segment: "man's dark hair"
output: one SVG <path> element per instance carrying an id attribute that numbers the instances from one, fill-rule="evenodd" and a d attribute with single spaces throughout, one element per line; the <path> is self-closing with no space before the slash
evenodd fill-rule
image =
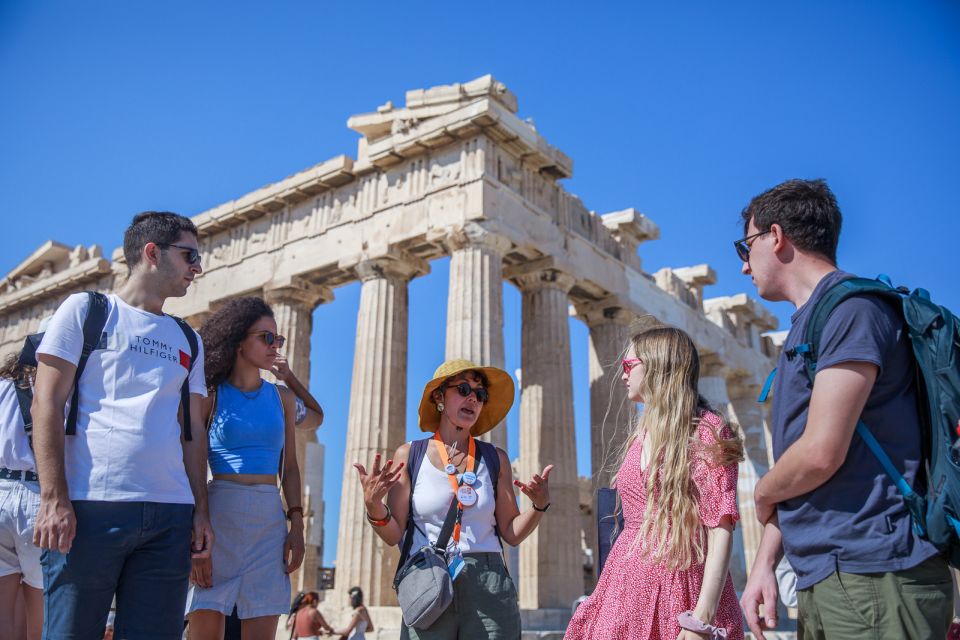
<path id="1" fill-rule="evenodd" d="M 768 231 L 773 223 L 779 224 L 790 241 L 802 251 L 817 253 L 836 264 L 836 254 L 842 223 L 842 216 L 834 195 L 824 179 L 809 180 L 793 179 L 784 182 L 754 197 L 741 213 L 745 236 L 751 219 L 758 231 Z"/>
<path id="2" fill-rule="evenodd" d="M 124 234 L 123 250 L 128 269 L 132 271 L 135 266 L 140 262 L 142 249 L 146 244 L 151 242 L 160 245 L 176 243 L 184 231 L 197 236 L 198 232 L 196 227 L 190 219 L 175 213 L 167 212 L 147 211 L 136 215 Z"/>

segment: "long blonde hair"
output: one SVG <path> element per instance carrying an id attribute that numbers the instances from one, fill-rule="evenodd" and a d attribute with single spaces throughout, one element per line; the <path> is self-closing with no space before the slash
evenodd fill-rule
<path id="1" fill-rule="evenodd" d="M 653 563 L 663 563 L 670 570 L 688 569 L 694 559 L 701 564 L 705 558 L 704 529 L 699 517 L 699 496 L 692 478 L 692 469 L 697 456 L 711 466 L 725 466 L 743 460 L 743 441 L 735 429 L 733 437 L 725 438 L 710 425 L 714 442 L 707 444 L 695 436 L 702 412 L 711 409 L 698 391 L 700 364 L 696 347 L 686 333 L 673 327 L 656 327 L 633 336 L 631 343 L 645 370 L 640 389 L 645 411 L 637 422 L 621 453 L 620 465 L 634 442 L 646 434 L 650 436 L 650 459 L 647 469 L 646 489 L 647 501 L 641 527 L 631 549 L 638 550 Z"/>

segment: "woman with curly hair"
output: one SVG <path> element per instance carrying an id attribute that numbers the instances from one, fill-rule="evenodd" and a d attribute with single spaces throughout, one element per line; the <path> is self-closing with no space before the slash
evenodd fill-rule
<path id="1" fill-rule="evenodd" d="M 297 569 L 304 557 L 303 510 L 300 505 L 301 479 L 295 453 L 296 395 L 305 403 L 312 425 L 323 419 L 318 404 L 279 357 L 278 350 L 284 344 L 269 306 L 261 298 L 245 297 L 229 301 L 212 315 L 200 332 L 206 349 L 205 372 L 209 395 L 202 407 L 210 441 L 208 459 L 213 477 L 208 489 L 210 514 L 215 540 L 210 558 L 194 560 L 188 604 L 189 638 L 206 639 L 223 638 L 225 617 L 236 607 L 244 639 L 273 639 L 280 614 L 287 613 L 290 594 L 289 573 Z M 260 378 L 265 369 L 287 383 L 288 387 L 275 385 Z M 284 513 L 277 485 L 277 474 L 289 509 Z"/>

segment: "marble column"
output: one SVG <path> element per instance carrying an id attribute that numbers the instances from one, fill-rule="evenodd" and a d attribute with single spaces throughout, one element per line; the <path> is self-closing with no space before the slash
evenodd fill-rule
<path id="1" fill-rule="evenodd" d="M 740 464 L 738 489 L 741 520 L 746 557 L 746 566 L 748 573 L 752 567 L 762 534 L 763 526 L 757 521 L 753 497 L 756 484 L 769 469 L 768 462 L 768 440 L 764 427 L 763 410 L 757 400 L 760 390 L 760 386 L 733 384 L 729 386 L 731 398 L 731 419 L 739 423 L 744 439 L 744 462 Z"/>
<path id="2" fill-rule="evenodd" d="M 366 604 L 373 606 L 391 606 L 397 604 L 392 582 L 398 558 L 398 549 L 384 544 L 365 521 L 365 509 L 361 487 L 353 463 L 360 462 L 369 470 L 377 453 L 383 454 L 382 463 L 405 441 L 408 315 L 408 281 L 413 277 L 427 272 L 428 266 L 421 260 L 386 257 L 365 260 L 353 267 L 362 282 L 358 315 L 342 486 L 336 568 L 334 603 L 346 602 L 346 590 L 355 585 L 364 590 Z"/>
<path id="3" fill-rule="evenodd" d="M 577 306 L 577 316 L 586 323 L 589 329 L 589 345 L 588 349 L 591 428 L 590 434 L 591 456 L 591 490 L 592 518 L 585 530 L 586 541 L 593 553 L 594 561 L 599 560 L 596 521 L 597 507 L 597 489 L 610 487 L 622 449 L 632 430 L 636 413 L 634 404 L 627 398 L 625 386 L 621 380 L 622 368 L 621 361 L 629 339 L 629 325 L 631 314 L 615 302 L 601 301 L 589 306 Z"/>
<path id="4" fill-rule="evenodd" d="M 749 526 L 748 519 L 756 522 L 756 516 L 745 512 L 744 489 L 744 470 L 741 464 L 738 477 L 738 501 L 741 519 L 734 531 L 734 541 L 730 565 L 730 569 L 737 592 L 740 593 L 746 583 L 747 574 L 746 527 Z M 713 408 L 717 410 L 727 419 L 736 422 L 735 418 L 732 414 L 727 388 L 726 369 L 721 366 L 710 363 L 711 358 L 708 356 L 701 359 L 701 375 L 699 383 L 699 390 Z M 752 507 L 752 483 L 749 503 Z"/>
<path id="5" fill-rule="evenodd" d="M 312 314 L 317 305 L 333 300 L 333 294 L 329 288 L 317 286 L 299 279 L 293 279 L 280 283 L 273 283 L 264 288 L 264 300 L 271 306 L 277 326 L 278 333 L 287 339 L 281 351 L 287 358 L 291 370 L 305 387 L 309 388 L 312 323 Z M 304 562 L 298 571 L 291 575 L 292 588 L 296 591 L 315 589 L 320 559 L 316 546 L 306 544 Z M 301 474 L 301 486 L 305 488 L 307 460 L 306 454 L 307 442 L 317 442 L 315 430 L 296 429 L 296 455 Z M 308 540 L 312 513 L 304 511 L 304 538 Z M 306 506 L 305 496 L 301 495 L 301 505 Z"/>
<path id="6" fill-rule="evenodd" d="M 520 607 L 526 609 L 553 608 L 569 609 L 573 601 L 583 593 L 583 568 L 580 531 L 579 492 L 576 465 L 570 343 L 568 321 L 568 293 L 574 283 L 573 277 L 555 269 L 548 268 L 516 276 L 514 280 L 522 291 L 521 396 L 519 476 L 525 482 L 549 464 L 555 465 L 550 480 L 551 507 L 535 532 L 520 545 Z M 530 508 L 530 501 L 524 496 L 521 500 L 521 509 Z"/>
<path id="7" fill-rule="evenodd" d="M 475 223 L 468 224 L 452 232 L 445 241 L 451 253 L 450 258 L 445 359 L 467 359 L 479 365 L 503 368 L 505 364 L 503 326 L 503 256 L 512 244 L 506 237 L 493 234 Z M 507 451 L 507 425 L 503 423 L 481 437 Z"/>

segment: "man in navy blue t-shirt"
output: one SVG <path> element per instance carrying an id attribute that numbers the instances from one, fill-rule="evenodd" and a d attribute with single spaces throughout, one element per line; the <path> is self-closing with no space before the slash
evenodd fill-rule
<path id="1" fill-rule="evenodd" d="M 773 571 L 784 552 L 797 575 L 800 638 L 944 638 L 952 613 L 952 583 L 947 564 L 934 547 L 916 537 L 901 494 L 861 438 L 855 436 L 855 425 L 862 418 L 911 485 L 922 465 L 922 444 L 913 359 L 901 312 L 881 299 L 864 295 L 841 302 L 826 322 L 820 346 L 814 383 L 810 384 L 802 356 L 792 356 L 792 348 L 802 342 L 810 316 L 821 296 L 836 283 L 854 276 L 837 269 L 836 253 L 842 218 L 834 196 L 824 181 L 789 180 L 755 197 L 742 213 L 745 237 L 736 243 L 745 274 L 751 276 L 760 296 L 771 301 L 790 301 L 796 308 L 778 365 L 771 420 L 775 466 L 756 484 L 755 499 L 758 517 L 765 526 L 757 557 L 741 599 L 749 627 L 758 636 L 776 625 L 777 582 Z"/>

